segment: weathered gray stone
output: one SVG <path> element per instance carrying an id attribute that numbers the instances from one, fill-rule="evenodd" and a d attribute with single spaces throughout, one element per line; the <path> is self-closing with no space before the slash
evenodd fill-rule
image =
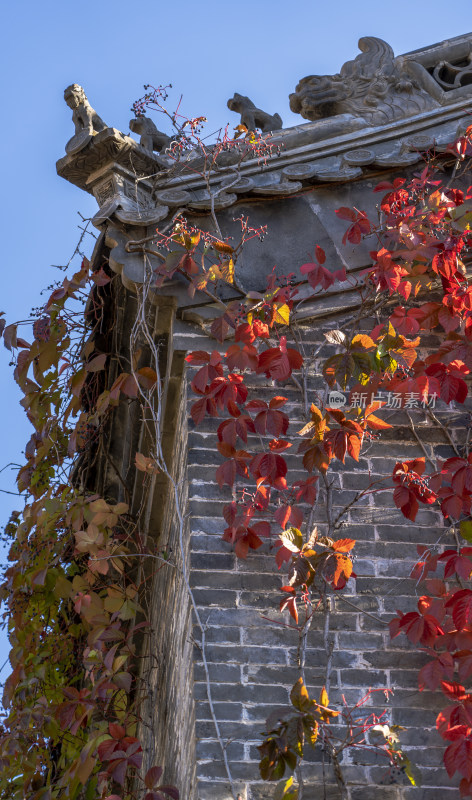
<path id="1" fill-rule="evenodd" d="M 264 133 L 268 133 L 274 130 L 282 128 L 283 123 L 279 114 L 271 115 L 257 108 L 253 102 L 248 97 L 235 93 L 232 98 L 227 101 L 227 105 L 229 109 L 240 114 L 240 124 L 245 126 L 249 132 L 259 129 Z"/>
<path id="2" fill-rule="evenodd" d="M 310 76 L 302 79 L 290 97 L 290 109 L 307 119 L 314 120 L 324 117 L 345 113 L 363 117 L 367 124 L 381 124 L 433 108 L 438 104 L 416 81 L 412 81 L 402 70 L 402 63 L 400 59 L 395 59 L 393 51 L 387 43 L 374 37 L 364 37 L 359 40 L 359 48 L 362 52 L 354 60 L 345 63 L 339 74 L 331 76 Z"/>
<path id="3" fill-rule="evenodd" d="M 86 96 L 83 88 L 77 84 L 72 84 L 64 90 L 64 99 L 73 112 L 72 118 L 75 126 L 75 134 L 67 143 L 65 149 L 68 154 L 73 154 L 84 148 L 89 142 L 94 134 L 106 129 L 106 125 L 97 113 L 91 106 Z"/>
<path id="4" fill-rule="evenodd" d="M 145 150 L 160 152 L 168 147 L 173 140 L 163 132 L 159 131 L 152 120 L 144 115 L 140 115 L 130 120 L 129 125 L 130 129 L 133 133 L 137 133 L 140 137 L 140 144 Z"/>

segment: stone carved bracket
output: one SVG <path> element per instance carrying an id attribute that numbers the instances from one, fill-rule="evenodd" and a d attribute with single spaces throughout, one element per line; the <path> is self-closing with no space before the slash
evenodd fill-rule
<path id="1" fill-rule="evenodd" d="M 87 181 L 100 207 L 92 222 L 97 228 L 105 221 L 115 216 L 120 222 L 131 225 L 149 225 L 156 224 L 169 215 L 169 207 L 163 204 L 156 203 L 152 196 L 152 188 L 148 181 L 137 181 L 134 175 L 127 170 L 114 163 L 89 176 Z"/>
<path id="2" fill-rule="evenodd" d="M 90 176 L 108 164 L 115 163 L 129 170 L 134 174 L 140 177 L 157 175 L 160 171 L 168 169 L 171 163 L 167 158 L 152 153 L 144 149 L 132 138 L 113 128 L 106 128 L 91 137 L 79 151 L 67 155 L 59 160 L 56 165 L 57 174 L 86 191 L 91 192 L 89 180 Z"/>

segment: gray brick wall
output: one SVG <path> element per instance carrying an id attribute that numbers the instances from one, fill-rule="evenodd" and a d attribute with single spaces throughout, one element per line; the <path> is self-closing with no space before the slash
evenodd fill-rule
<path id="1" fill-rule="evenodd" d="M 417 557 L 416 544 L 436 544 L 444 533 L 442 516 L 428 507 L 421 508 L 415 524 L 408 522 L 394 506 L 391 491 L 368 497 L 350 509 L 338 534 L 356 539 L 354 570 L 358 575 L 334 601 L 331 624 L 334 647 L 330 699 L 335 704 L 357 702 L 369 688 L 394 690 L 387 702 L 380 691 L 367 704 L 367 713 L 386 710 L 389 722 L 406 726 L 402 738 L 406 751 L 422 775 L 422 789 L 411 789 L 403 783 L 385 786 L 386 764 L 369 750 L 344 751 L 341 765 L 352 800 L 395 799 L 447 800 L 458 795 L 442 765 L 443 744 L 433 727 L 442 701 L 440 695 L 417 690 L 417 672 L 426 659 L 402 637 L 390 641 L 387 624 L 397 608 L 406 611 L 415 609 L 417 588 L 408 575 Z M 232 775 L 243 800 L 263 800 L 273 797 L 274 785 L 260 781 L 257 749 L 267 715 L 277 706 L 288 704 L 289 690 L 297 678 L 298 634 L 278 623 L 291 620 L 278 612 L 279 588 L 284 582 L 275 565 L 273 545 L 268 541 L 256 552 L 250 551 L 246 561 L 238 559 L 221 537 L 224 527 L 221 510 L 232 494 L 227 487 L 219 491 L 213 475 L 220 458 L 216 448 L 218 420 L 206 419 L 196 430 L 191 422 L 188 440 L 188 477 L 193 591 L 207 632 L 206 656 L 210 666 L 214 707 L 225 743 Z M 366 447 L 358 464 L 348 457 L 344 467 L 337 461 L 333 507 L 336 515 L 357 493 L 377 477 L 391 472 L 396 461 L 423 455 L 415 439 L 401 427 L 398 442 L 395 433 Z M 229 800 L 231 793 L 211 718 L 198 642 L 194 650 L 198 789 L 199 800 Z M 323 765 L 320 747 L 313 753 L 308 752 L 302 771 L 305 786 L 303 798 L 341 797 L 330 764 Z M 322 633 L 324 614 L 316 614 L 308 639 L 306 657 L 306 677 L 308 689 L 318 693 L 325 680 L 326 655 Z M 281 393 L 290 395 L 291 409 L 302 415 L 301 399 L 286 385 Z M 307 348 L 316 346 L 322 335 L 308 327 L 303 331 Z M 270 396 L 274 389 L 269 382 L 259 382 L 257 397 Z M 202 349 L 203 339 L 196 334 L 194 345 L 188 335 L 188 349 Z M 323 503 L 318 504 L 316 523 L 323 529 Z M 323 768 L 326 775 L 326 794 L 322 794 Z M 321 381 L 315 377 L 311 389 L 321 388 Z M 295 464 L 298 457 L 289 455 L 288 462 Z M 294 436 L 297 426 L 291 426 L 288 435 Z M 189 406 L 196 399 L 189 390 Z"/>

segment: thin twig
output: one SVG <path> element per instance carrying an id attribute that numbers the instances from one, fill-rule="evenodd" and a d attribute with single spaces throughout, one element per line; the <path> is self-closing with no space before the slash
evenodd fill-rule
<path id="1" fill-rule="evenodd" d="M 433 461 L 430 457 L 423 442 L 417 433 L 410 413 L 406 411 L 410 424 L 410 428 L 417 441 L 425 455 L 426 460 L 432 465 L 433 469 L 437 468 Z"/>

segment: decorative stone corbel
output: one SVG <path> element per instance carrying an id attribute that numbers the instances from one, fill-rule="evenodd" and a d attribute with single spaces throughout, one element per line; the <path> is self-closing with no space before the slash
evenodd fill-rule
<path id="1" fill-rule="evenodd" d="M 121 222 L 125 224 L 143 226 L 156 224 L 167 216 L 169 212 L 169 206 L 162 204 L 156 204 L 152 198 L 152 187 L 148 181 L 136 180 L 134 174 L 118 164 L 114 163 L 92 173 L 88 178 L 87 183 L 95 197 L 100 208 L 93 220 L 93 224 L 98 227 L 114 216 Z"/>

